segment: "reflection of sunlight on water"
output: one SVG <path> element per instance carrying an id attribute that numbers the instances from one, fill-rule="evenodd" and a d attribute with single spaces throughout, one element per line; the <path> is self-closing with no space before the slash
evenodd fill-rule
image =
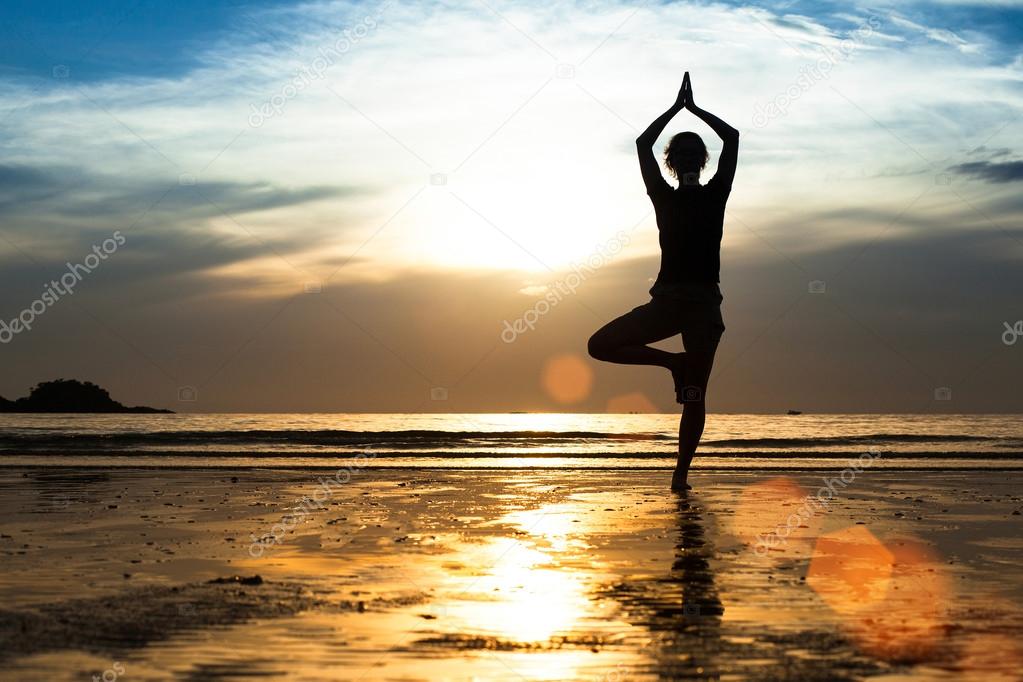
<path id="1" fill-rule="evenodd" d="M 465 622 L 469 631 L 481 631 L 518 642 L 545 642 L 554 635 L 574 629 L 589 607 L 580 575 L 555 567 L 550 556 L 517 539 L 504 539 L 490 544 L 482 561 L 491 567 L 485 575 L 476 579 L 467 587 L 479 600 L 451 606 L 448 611 Z"/>
<path id="2" fill-rule="evenodd" d="M 556 634 L 575 630 L 591 608 L 586 592 L 585 580 L 592 575 L 560 566 L 559 557 L 570 550 L 586 546 L 579 538 L 569 537 L 583 531 L 568 512 L 577 508 L 573 505 L 561 504 L 536 509 L 511 511 L 498 520 L 497 524 L 517 526 L 526 538 L 500 538 L 492 540 L 478 562 L 488 568 L 483 576 L 473 579 L 466 589 L 487 600 L 465 603 L 466 612 L 460 614 L 472 630 L 479 628 L 502 637 L 524 642 L 545 642 Z"/>
<path id="3" fill-rule="evenodd" d="M 501 644 L 481 661 L 495 676 L 483 675 L 482 679 L 587 680 L 605 679 L 609 667 L 629 661 L 633 666 L 642 659 L 636 652 L 607 649 L 603 645 L 620 641 L 629 626 L 607 610 L 609 604 L 593 599 L 593 589 L 604 578 L 599 565 L 593 562 L 586 537 L 602 525 L 603 512 L 593 511 L 594 502 L 572 502 L 509 511 L 494 521 L 494 525 L 517 529 L 513 538 L 492 537 L 471 562 L 479 568 L 456 578 L 449 590 L 458 597 L 447 602 L 443 624 L 447 632 L 478 634 L 496 638 Z M 502 650 L 506 645 L 527 650 Z"/>
<path id="4" fill-rule="evenodd" d="M 895 661 L 926 660 L 943 642 L 948 624 L 947 613 L 952 596 L 951 586 L 937 555 L 922 543 L 912 539 L 893 540 L 883 543 L 860 525 L 825 535 L 819 540 L 807 577 L 807 582 L 842 619 L 842 624 L 862 651 L 886 660 Z"/>
<path id="5" fill-rule="evenodd" d="M 569 504 L 548 505 L 540 509 L 518 510 L 507 513 L 499 523 L 515 525 L 538 540 L 546 541 L 554 552 L 565 552 L 571 546 L 578 548 L 586 546 L 580 535 L 591 530 L 585 522 L 586 516 L 577 506 Z M 572 543 L 568 542 L 571 533 L 577 534 Z M 581 518 L 572 518 L 573 515 Z"/>
<path id="6" fill-rule="evenodd" d="M 302 616 L 302 621 L 334 626 L 337 634 L 311 637 L 311 641 L 328 643 L 354 630 L 390 641 L 391 633 L 415 632 L 409 641 L 432 638 L 439 656 L 430 660 L 431 679 L 476 679 L 606 680 L 609 667 L 641 664 L 643 658 L 633 651 L 606 650 L 602 645 L 619 641 L 624 624 L 604 604 L 592 600 L 592 590 L 601 573 L 588 554 L 587 534 L 599 527 L 609 512 L 595 512 L 593 502 L 570 502 L 529 509 L 514 509 L 487 523 L 505 531 L 512 528 L 513 536 L 489 535 L 467 546 L 468 558 L 447 566 L 445 593 L 432 595 L 431 605 L 418 608 L 431 618 L 376 607 L 364 613 L 348 613 L 338 616 Z M 325 575 L 349 573 L 343 552 L 336 557 L 309 557 L 297 543 L 279 547 L 267 561 L 275 563 L 274 571 L 301 577 L 322 571 Z M 403 587 L 401 576 L 406 570 L 374 552 L 374 569 L 379 579 L 388 576 L 389 591 Z M 422 674 L 422 662 L 402 657 L 387 663 L 391 675 L 415 677 Z M 419 567 L 409 582 L 430 584 L 431 569 L 426 565 Z M 330 659 L 331 651 L 318 652 L 309 642 L 304 648 L 316 659 Z M 364 671 L 373 675 L 368 661 L 358 661 Z M 373 542 L 366 542 L 362 549 L 372 551 Z M 294 641 L 280 641 L 276 644 L 294 646 Z M 599 655 L 590 649 L 594 644 L 601 647 Z M 253 560 L 251 569 L 261 565 Z"/>

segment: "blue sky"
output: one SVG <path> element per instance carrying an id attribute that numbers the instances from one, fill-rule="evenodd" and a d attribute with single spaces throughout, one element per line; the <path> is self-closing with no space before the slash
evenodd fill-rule
<path id="1" fill-rule="evenodd" d="M 273 0 L 216 2 L 196 0 L 130 0 L 97 2 L 13 0 L 0 6 L 0 23 L 3 27 L 0 60 L 5 72 L 26 77 L 49 77 L 54 65 L 63 64 L 73 70 L 77 79 L 87 80 L 139 76 L 169 77 L 183 73 L 196 66 L 201 53 L 238 23 L 242 11 L 285 3 Z"/>
<path id="2" fill-rule="evenodd" d="M 128 241 L 70 295 L 48 308 L 31 331 L 0 347 L 0 395 L 21 395 L 37 381 L 60 375 L 90 379 L 133 401 L 174 406 L 179 386 L 198 386 L 204 399 L 185 408 L 211 410 L 602 409 L 639 394 L 639 407 L 673 409 L 661 375 L 593 364 L 594 390 L 582 401 L 563 406 L 546 395 L 537 374 L 551 356 L 585 352 L 585 340 L 596 327 L 643 301 L 657 267 L 656 232 L 636 167 L 633 139 L 673 99 L 684 70 L 691 71 L 698 103 L 742 130 L 739 167 L 726 221 L 722 273 L 727 334 L 720 351 L 712 410 L 1018 410 L 1022 362 L 1000 340 L 1004 324 L 1023 316 L 1015 301 L 1020 290 L 1023 73 L 1020 3 L 686 3 L 311 2 L 7 2 L 0 9 L 0 261 L 0 319 L 11 320 L 37 298 L 47 282 L 119 228 Z M 509 346 L 500 341 L 503 323 L 530 310 L 552 285 L 623 230 L 631 240 L 529 334 Z M 719 144 L 707 127 L 683 112 L 667 130 L 693 129 L 705 137 L 715 162 Z M 934 388 L 950 384 L 956 398 L 949 404 L 930 401 Z M 433 385 L 451 388 L 444 405 L 428 399 Z M 827 294 L 807 295 L 813 280 L 827 281 Z"/>
<path id="3" fill-rule="evenodd" d="M 172 3 L 159 0 L 114 0 L 81 2 L 73 0 L 11 0 L 0 5 L 0 23 L 3 27 L 0 45 L 0 64 L 6 72 L 27 77 L 48 77 L 54 64 L 63 64 L 74 69 L 76 77 L 87 80 L 131 76 L 172 76 L 197 66 L 199 56 L 210 44 L 248 21 L 249 13 L 260 8 L 303 4 L 292 0 L 234 0 L 228 1 L 178 0 Z M 993 39 L 986 56 L 994 63 L 1011 62 L 1018 54 L 1018 47 L 1023 41 L 1023 5 L 1009 2 L 969 2 L 961 3 L 897 3 L 869 6 L 878 11 L 890 6 L 917 22 L 936 30 L 968 35 L 975 33 Z M 724 3 L 736 7 L 762 7 L 773 11 L 814 17 L 823 25 L 839 31 L 850 27 L 849 3 L 789 1 L 761 3 Z M 260 28 L 272 37 L 275 27 L 266 24 Z M 925 42 L 928 38 L 922 34 L 912 39 Z"/>

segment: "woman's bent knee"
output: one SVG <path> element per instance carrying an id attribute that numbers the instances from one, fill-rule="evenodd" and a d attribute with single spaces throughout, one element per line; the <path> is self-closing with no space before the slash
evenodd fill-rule
<path id="1" fill-rule="evenodd" d="M 609 334 L 602 328 L 594 333 L 588 340 L 587 348 L 589 355 L 593 358 L 598 360 L 609 361 L 617 347 L 613 336 Z"/>

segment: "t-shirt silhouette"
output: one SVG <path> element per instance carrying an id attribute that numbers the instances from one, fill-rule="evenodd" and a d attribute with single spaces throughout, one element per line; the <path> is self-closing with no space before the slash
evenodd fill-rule
<path id="1" fill-rule="evenodd" d="M 670 294 L 693 284 L 719 283 L 720 245 L 722 236 L 725 207 L 732 185 L 721 181 L 719 172 L 705 185 L 682 182 L 676 190 L 661 177 L 646 189 L 654 207 L 661 251 L 660 270 L 649 294 Z"/>

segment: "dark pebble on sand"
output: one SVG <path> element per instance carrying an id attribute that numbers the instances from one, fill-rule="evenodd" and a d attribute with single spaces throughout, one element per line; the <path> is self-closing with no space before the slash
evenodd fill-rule
<path id="1" fill-rule="evenodd" d="M 218 584 L 235 583 L 243 585 L 260 585 L 264 582 L 262 578 L 259 574 L 246 577 L 236 575 L 227 577 L 217 578 L 207 581 L 208 584 Z"/>

